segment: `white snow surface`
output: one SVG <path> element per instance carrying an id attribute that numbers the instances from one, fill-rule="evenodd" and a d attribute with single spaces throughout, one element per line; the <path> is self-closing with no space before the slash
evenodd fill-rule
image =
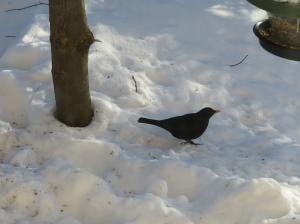
<path id="1" fill-rule="evenodd" d="M 262 49 L 252 32 L 253 23 L 264 18 L 266 14 L 243 0 L 91 0 L 85 0 L 90 27 L 96 38 L 102 40 L 91 47 L 89 58 L 89 72 L 91 93 L 95 111 L 94 121 L 87 128 L 68 128 L 53 117 L 55 103 L 51 75 L 48 12 L 47 6 L 42 5 L 24 10 L 5 12 L 5 10 L 24 7 L 38 2 L 31 0 L 0 0 L 0 224 L 38 224 L 42 223 L 69 224 L 168 224 L 296 224 L 300 223 L 300 74 L 300 64 L 273 56 Z M 210 106 L 223 111 L 213 117 L 206 132 L 197 142 L 202 142 L 201 146 L 184 145 L 162 129 L 137 123 L 137 119 L 142 116 L 160 119 L 197 111 L 204 106 Z M 234 67 L 227 66 L 239 62 L 245 55 L 249 55 L 244 62 Z M 134 81 L 132 77 L 137 81 L 137 93 Z"/>

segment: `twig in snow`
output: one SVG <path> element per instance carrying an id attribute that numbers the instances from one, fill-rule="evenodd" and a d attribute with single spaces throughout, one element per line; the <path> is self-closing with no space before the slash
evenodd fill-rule
<path id="1" fill-rule="evenodd" d="M 18 8 L 14 9 L 5 10 L 5 12 L 16 11 L 18 11 L 26 9 L 33 7 L 35 7 L 41 5 L 50 5 L 47 3 L 35 3 L 37 4 L 30 5 L 22 8 Z"/>
<path id="2" fill-rule="evenodd" d="M 15 38 L 17 36 L 13 35 L 7 35 L 4 37 L 9 38 Z"/>
<path id="3" fill-rule="evenodd" d="M 102 42 L 102 41 L 98 39 L 94 39 L 94 42 Z"/>
<path id="4" fill-rule="evenodd" d="M 137 81 L 136 80 L 134 76 L 135 75 L 132 75 L 132 79 L 133 79 L 135 86 L 135 90 L 137 94 L 138 92 Z"/>
<path id="5" fill-rule="evenodd" d="M 228 66 L 233 67 L 237 66 L 238 65 L 239 65 L 245 61 L 248 56 L 247 54 L 241 61 L 235 64 L 228 65 Z"/>

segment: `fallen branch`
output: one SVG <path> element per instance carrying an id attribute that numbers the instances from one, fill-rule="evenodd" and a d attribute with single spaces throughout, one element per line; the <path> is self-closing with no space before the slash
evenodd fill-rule
<path id="1" fill-rule="evenodd" d="M 132 75 L 132 79 L 133 79 L 135 86 L 135 90 L 137 94 L 138 92 L 137 81 L 136 80 L 134 76 L 135 75 Z"/>
<path id="2" fill-rule="evenodd" d="M 241 64 L 245 61 L 248 56 L 247 54 L 241 61 L 235 64 L 228 65 L 228 66 L 233 67 L 234 67 Z"/>
<path id="3" fill-rule="evenodd" d="M 18 11 L 26 9 L 33 7 L 35 7 L 41 5 L 50 5 L 47 3 L 38 3 L 31 5 L 21 8 L 17 8 L 13 9 L 5 10 L 5 12 Z"/>

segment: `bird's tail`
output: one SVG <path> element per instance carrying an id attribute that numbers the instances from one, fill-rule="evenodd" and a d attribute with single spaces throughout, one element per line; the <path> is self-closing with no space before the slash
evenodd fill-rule
<path id="1" fill-rule="evenodd" d="M 158 126 L 160 125 L 160 121 L 158 120 L 150 119 L 142 117 L 138 119 L 139 124 L 140 123 L 144 123 Z"/>

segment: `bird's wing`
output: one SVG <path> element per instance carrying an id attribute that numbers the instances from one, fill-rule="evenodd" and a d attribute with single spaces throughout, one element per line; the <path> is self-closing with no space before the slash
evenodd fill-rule
<path id="1" fill-rule="evenodd" d="M 192 124 L 194 122 L 195 118 L 195 114 L 193 113 L 189 114 L 187 114 L 180 116 L 170 118 L 160 121 L 163 123 L 167 125 L 177 124 L 179 125 L 183 125 Z"/>
<path id="2" fill-rule="evenodd" d="M 195 115 L 196 114 L 187 114 L 185 115 L 179 116 L 166 119 L 161 121 L 161 126 L 171 132 L 176 132 L 180 133 L 182 132 L 186 132 L 190 129 L 193 129 L 194 126 L 198 124 L 195 123 L 198 123 L 197 118 Z"/>

